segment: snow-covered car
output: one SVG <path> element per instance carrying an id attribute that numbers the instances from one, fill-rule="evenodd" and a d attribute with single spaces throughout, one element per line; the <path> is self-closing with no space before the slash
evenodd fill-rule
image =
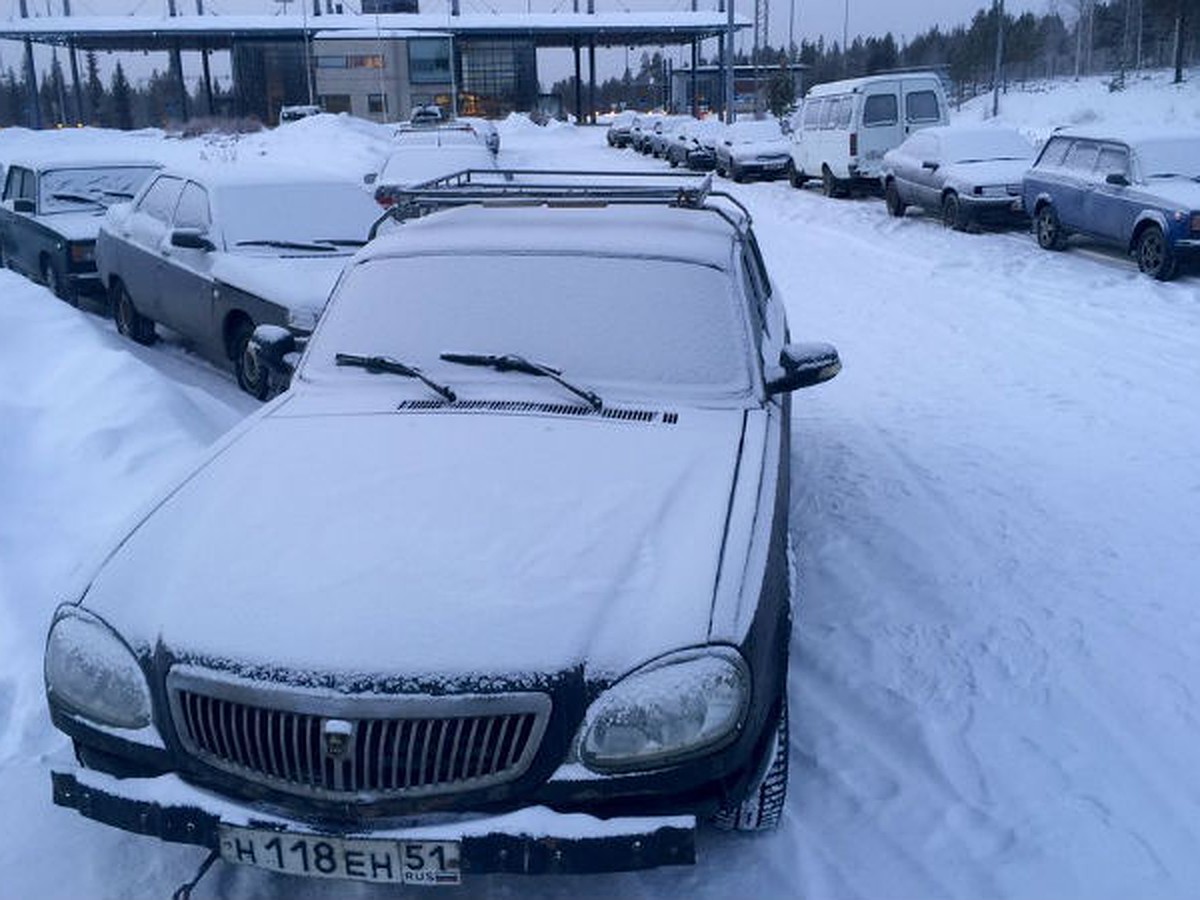
<path id="1" fill-rule="evenodd" d="M 692 117 L 677 114 L 664 117 L 656 123 L 647 140 L 650 155 L 656 158 L 667 159 L 667 151 L 672 142 L 676 140 L 677 133 Z"/>
<path id="2" fill-rule="evenodd" d="M 95 265 L 95 245 L 102 218 L 109 206 L 129 200 L 159 167 L 157 162 L 124 159 L 92 160 L 52 152 L 9 161 L 0 202 L 0 263 L 45 284 L 55 295 L 74 304 L 81 295 L 104 295 Z"/>
<path id="3" fill-rule="evenodd" d="M 649 143 L 655 127 L 662 119 L 663 115 L 645 114 L 640 114 L 635 119 L 630 129 L 629 146 L 638 153 L 647 154 L 651 151 Z"/>
<path id="4" fill-rule="evenodd" d="M 606 133 L 606 141 L 610 147 L 623 148 L 629 144 L 631 137 L 631 130 L 638 114 L 632 111 L 622 111 L 612 118 Z"/>
<path id="5" fill-rule="evenodd" d="M 747 831 L 774 826 L 783 810 L 787 773 L 787 658 L 792 614 L 788 519 L 792 391 L 833 378 L 840 364 L 832 346 L 790 343 L 783 301 L 771 284 L 744 210 L 694 177 L 656 187 L 623 175 L 607 188 L 580 189 L 593 175 L 498 177 L 476 172 L 468 185 L 422 188 L 418 200 L 393 207 L 417 216 L 371 242 L 350 263 L 301 359 L 291 389 L 235 430 L 120 541 L 80 596 L 56 610 L 46 643 L 45 682 L 53 722 L 73 739 L 80 764 L 55 767 L 54 802 L 115 827 L 208 848 L 225 860 L 287 873 L 397 883 L 454 884 L 480 874 L 608 871 L 692 863 L 698 818 Z M 290 352 L 294 337 L 262 327 L 263 353 Z M 508 201 L 490 202 L 487 176 Z"/>
<path id="6" fill-rule="evenodd" d="M 1033 162 L 1034 148 L 1027 139 L 1014 129 L 996 126 L 935 126 L 915 132 L 897 147 L 884 154 L 881 180 L 888 212 L 895 217 L 903 216 L 908 206 L 920 207 L 939 215 L 946 226 L 960 231 L 981 223 L 1010 223 L 1024 219 L 1021 192 L 1022 178 Z"/>
<path id="7" fill-rule="evenodd" d="M 1023 180 L 1022 195 L 1025 208 L 1033 218 L 1035 236 L 1042 249 L 1063 250 L 1070 235 L 1076 233 L 1124 248 L 1135 256 L 1140 271 L 1162 281 L 1176 276 L 1180 263 L 1200 256 L 1200 131 L 1130 130 L 1115 129 L 1111 131 L 1062 131 L 1051 136 Z"/>
<path id="8" fill-rule="evenodd" d="M 676 140 L 668 147 L 666 158 L 673 168 L 683 164 L 687 168 L 697 171 L 707 171 L 716 167 L 716 144 L 721 138 L 725 126 L 720 121 L 714 118 L 707 119 L 691 119 L 684 124 L 676 134 Z"/>
<path id="9" fill-rule="evenodd" d="M 497 158 L 479 141 L 473 139 L 465 143 L 454 142 L 450 143 L 404 143 L 390 154 L 375 177 L 369 180 L 374 184 L 375 201 L 382 207 L 390 207 L 399 193 L 413 186 L 463 170 L 495 168 Z"/>
<path id="10" fill-rule="evenodd" d="M 222 163 L 164 170 L 146 184 L 133 202 L 112 207 L 101 224 L 96 246 L 96 263 L 120 333 L 146 345 L 156 340 L 156 321 L 183 335 L 198 352 L 220 365 L 231 365 L 243 390 L 261 398 L 266 392 L 265 374 L 255 368 L 245 349 L 258 324 L 273 324 L 309 334 L 349 256 L 364 243 L 378 210 L 361 184 L 286 166 L 242 162 L 235 166 Z"/>
<path id="11" fill-rule="evenodd" d="M 769 118 L 760 120 L 741 120 L 728 125 L 716 145 L 716 172 L 737 181 L 743 181 L 750 177 L 759 177 L 769 179 L 787 177 L 791 166 L 791 150 L 789 141 L 778 119 Z"/>

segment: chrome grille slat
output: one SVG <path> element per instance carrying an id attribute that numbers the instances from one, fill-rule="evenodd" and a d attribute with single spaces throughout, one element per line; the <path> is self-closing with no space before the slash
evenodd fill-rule
<path id="1" fill-rule="evenodd" d="M 168 692 L 177 733 L 188 752 L 209 765 L 285 792 L 334 800 L 437 795 L 468 791 L 516 780 L 531 766 L 549 718 L 550 698 L 540 693 L 435 696 L 337 695 L 240 681 L 232 686 L 212 676 L 201 678 L 173 671 L 168 676 Z M 329 749 L 326 724 L 334 719 L 350 724 L 351 735 L 340 757 Z"/>

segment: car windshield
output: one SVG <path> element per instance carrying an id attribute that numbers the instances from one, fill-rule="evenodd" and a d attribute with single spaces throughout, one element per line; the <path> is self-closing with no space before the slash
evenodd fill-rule
<path id="1" fill-rule="evenodd" d="M 111 166 L 106 167 L 66 168 L 44 171 L 39 182 L 40 198 L 40 208 L 43 213 L 86 210 L 90 205 L 96 208 L 130 200 L 145 181 L 156 169 L 151 166 Z"/>
<path id="2" fill-rule="evenodd" d="M 358 354 L 402 359 L 467 397 L 466 384 L 515 384 L 511 375 L 453 364 L 439 358 L 443 353 L 478 352 L 510 353 L 545 362 L 608 398 L 610 389 L 714 398 L 744 396 L 750 388 L 746 330 L 725 272 L 692 262 L 628 257 L 545 254 L 458 253 L 373 259 L 356 265 L 348 272 L 309 346 L 301 376 L 313 380 L 361 381 L 363 373 L 336 367 L 335 354 L 350 347 Z"/>
<path id="3" fill-rule="evenodd" d="M 1034 153 L 1032 145 L 1016 131 L 998 128 L 976 131 L 946 131 L 940 136 L 944 158 L 951 162 L 977 162 L 997 160 L 1032 160 Z"/>
<path id="4" fill-rule="evenodd" d="M 1200 178 L 1200 137 L 1174 137 L 1176 138 L 1149 140 L 1139 143 L 1136 148 L 1143 172 L 1147 177 L 1166 176 L 1178 176 L 1192 178 Z"/>
<path id="5" fill-rule="evenodd" d="M 392 154 L 386 162 L 376 181 L 376 185 L 399 186 L 413 185 L 467 169 L 488 169 L 496 167 L 491 153 L 477 141 L 472 140 L 471 145 L 430 147 L 403 147 Z"/>
<path id="6" fill-rule="evenodd" d="M 380 209 L 360 185 L 337 181 L 305 183 L 229 184 L 218 188 L 218 204 L 226 245 L 230 247 L 255 243 L 266 247 L 270 243 L 363 242 Z"/>
<path id="7" fill-rule="evenodd" d="M 729 129 L 730 140 L 734 143 L 748 143 L 781 139 L 783 135 L 778 121 L 771 119 L 766 120 L 734 123 Z"/>

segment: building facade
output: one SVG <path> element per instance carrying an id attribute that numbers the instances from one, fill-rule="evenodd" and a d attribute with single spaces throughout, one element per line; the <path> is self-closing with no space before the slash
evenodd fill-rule
<path id="1" fill-rule="evenodd" d="M 320 33 L 313 43 L 313 61 L 317 101 L 326 112 L 344 112 L 366 119 L 383 122 L 407 119 L 415 106 L 437 104 L 449 112 L 454 112 L 455 78 L 452 63 L 452 41 L 448 35 L 390 36 L 369 37 L 359 34 Z"/>

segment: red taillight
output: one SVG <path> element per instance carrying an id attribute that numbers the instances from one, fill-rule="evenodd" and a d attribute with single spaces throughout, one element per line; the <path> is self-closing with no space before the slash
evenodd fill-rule
<path id="1" fill-rule="evenodd" d="M 395 202 L 394 198 L 386 194 L 379 194 L 375 199 L 380 206 L 386 209 L 390 208 Z"/>
<path id="2" fill-rule="evenodd" d="M 858 140 L 857 133 L 851 132 L 849 135 L 849 155 L 853 157 L 858 155 Z"/>

